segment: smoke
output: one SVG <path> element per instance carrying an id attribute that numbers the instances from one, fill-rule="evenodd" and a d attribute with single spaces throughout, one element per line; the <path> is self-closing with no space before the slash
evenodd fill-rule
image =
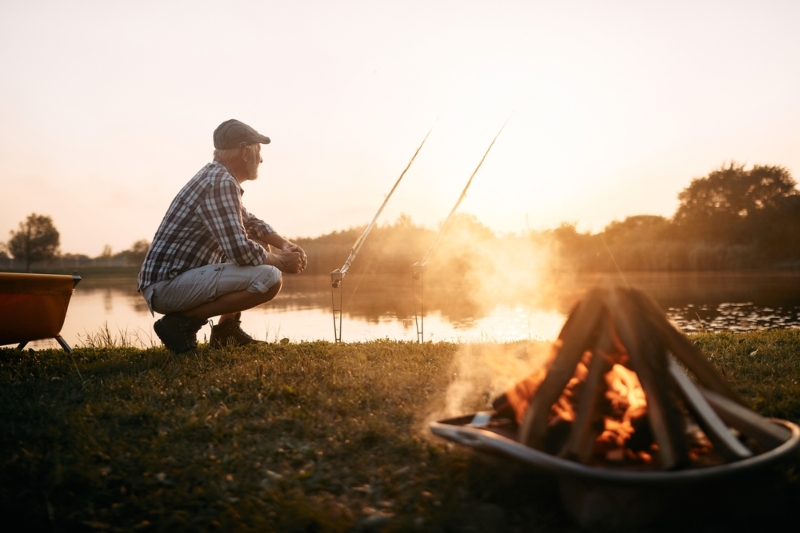
<path id="1" fill-rule="evenodd" d="M 455 215 L 445 230 L 440 245 L 432 255 L 425 274 L 426 308 L 430 310 L 440 310 L 445 318 L 479 318 L 490 315 L 499 306 L 516 307 L 520 305 L 528 308 L 565 314 L 577 298 L 574 288 L 575 273 L 562 269 L 556 242 L 551 239 L 537 239 L 537 234 L 509 235 L 497 235 L 470 215 Z M 449 316 L 448 310 L 459 313 L 456 317 Z"/>
<path id="2" fill-rule="evenodd" d="M 409 216 L 401 214 L 394 223 L 376 226 L 350 269 L 350 276 L 377 275 L 395 275 L 405 283 L 411 277 L 411 264 L 428 261 L 423 272 L 424 304 L 426 311 L 441 314 L 444 319 L 453 322 L 477 320 L 489 315 L 499 306 L 517 307 L 565 313 L 574 301 L 574 268 L 564 262 L 560 241 L 552 232 L 533 232 L 499 235 L 484 225 L 473 215 L 457 212 L 443 228 L 428 229 L 414 224 Z M 356 237 L 361 229 L 336 232 L 313 239 L 298 239 L 310 258 L 307 273 L 326 275 L 343 264 Z M 402 317 L 415 314 L 408 286 L 401 291 L 380 296 L 380 303 L 372 296 L 370 305 L 377 305 Z"/>
<path id="3" fill-rule="evenodd" d="M 524 341 L 511 344 L 465 344 L 460 346 L 454 358 L 451 368 L 452 379 L 440 404 L 433 407 L 425 422 L 426 427 L 429 422 L 463 415 L 483 410 L 491 409 L 491 401 L 510 388 L 518 381 L 543 365 L 551 351 L 551 343 L 538 341 Z"/>

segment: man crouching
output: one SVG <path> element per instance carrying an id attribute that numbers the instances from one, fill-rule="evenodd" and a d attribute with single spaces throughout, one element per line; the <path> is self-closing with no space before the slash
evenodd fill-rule
<path id="1" fill-rule="evenodd" d="M 220 315 L 218 324 L 212 327 L 210 345 L 216 347 L 231 345 L 239 346 L 258 342 L 241 329 L 240 312 L 274 299 L 281 287 L 281 273 L 300 273 L 307 265 L 305 252 L 298 246 L 281 237 L 272 227 L 248 212 L 242 204 L 242 182 L 257 179 L 261 156 L 261 144 L 268 144 L 270 140 L 242 122 L 232 119 L 222 123 L 214 132 L 214 160 L 201 169 L 181 190 L 172 202 L 154 237 L 138 276 L 138 288 L 151 310 L 165 315 L 154 324 L 155 332 L 169 350 L 179 353 L 195 348 L 197 332 L 212 317 Z"/>

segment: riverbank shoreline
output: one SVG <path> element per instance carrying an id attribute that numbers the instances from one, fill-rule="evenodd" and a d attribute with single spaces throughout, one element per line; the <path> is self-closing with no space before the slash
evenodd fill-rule
<path id="1" fill-rule="evenodd" d="M 800 328 L 800 276 L 783 273 L 768 275 L 753 273 L 679 274 L 627 273 L 624 280 L 618 275 L 566 276 L 554 281 L 531 277 L 527 285 L 509 286 L 494 278 L 486 278 L 480 285 L 466 285 L 457 281 L 440 285 L 427 282 L 422 293 L 414 290 L 411 277 L 383 274 L 349 276 L 342 285 L 343 319 L 343 341 L 364 341 L 377 339 L 416 340 L 415 297 L 424 294 L 424 340 L 452 342 L 508 342 L 527 339 L 548 340 L 555 338 L 571 308 L 590 287 L 625 284 L 642 289 L 653 297 L 671 320 L 686 332 L 737 331 L 783 328 Z M 137 289 L 136 270 L 111 268 L 78 273 L 83 277 L 73 294 L 62 335 L 71 346 L 87 346 L 87 340 L 99 331 L 124 338 L 140 349 L 160 344 L 152 329 L 154 319 Z M 285 276 L 281 293 L 272 301 L 242 314 L 242 328 L 260 341 L 288 338 L 293 342 L 333 339 L 331 304 L 332 292 L 329 275 Z M 57 347 L 55 341 L 34 341 L 30 346 L 37 349 Z M 210 335 L 210 327 L 203 327 L 199 338 Z"/>
<path id="2" fill-rule="evenodd" d="M 780 265 L 774 268 L 754 269 L 689 270 L 643 270 L 625 271 L 625 275 L 718 275 L 722 274 L 739 275 L 774 275 L 790 277 L 800 277 L 800 267 Z M 30 273 L 51 274 L 68 274 L 85 272 L 100 277 L 104 276 L 115 277 L 136 277 L 142 265 L 77 265 L 79 266 L 47 267 L 33 267 Z M 557 269 L 548 271 L 557 275 L 582 276 L 619 276 L 618 271 L 610 270 L 587 270 Z M 22 272 L 23 270 L 0 265 L 0 272 Z M 390 277 L 399 275 L 388 271 L 379 275 Z M 307 276 L 329 276 L 324 273 L 307 274 Z"/>

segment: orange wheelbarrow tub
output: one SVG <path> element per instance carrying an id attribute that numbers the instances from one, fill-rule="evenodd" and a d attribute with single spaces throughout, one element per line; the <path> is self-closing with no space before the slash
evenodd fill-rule
<path id="1" fill-rule="evenodd" d="M 18 344 L 17 348 L 22 349 L 30 341 L 54 338 L 67 353 L 73 351 L 60 334 L 72 294 L 81 277 L 77 275 L 62 275 L 19 273 L 0 273 L 0 346 L 10 344 Z"/>

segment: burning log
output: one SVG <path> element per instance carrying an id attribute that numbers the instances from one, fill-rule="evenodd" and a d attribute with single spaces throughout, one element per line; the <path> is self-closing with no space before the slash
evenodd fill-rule
<path id="1" fill-rule="evenodd" d="M 594 444 L 602 427 L 602 418 L 598 421 L 597 410 L 596 406 L 600 400 L 602 390 L 600 386 L 605 375 L 611 370 L 613 363 L 611 353 L 614 348 L 608 325 L 604 323 L 601 328 L 601 335 L 588 367 L 588 372 L 584 386 L 584 390 L 580 397 L 575 421 L 572 426 L 567 442 L 560 455 L 567 457 L 576 457 L 580 462 L 588 463 L 594 448 Z"/>
<path id="2" fill-rule="evenodd" d="M 746 405 L 738 394 L 723 377 L 688 339 L 675 328 L 667 319 L 656 303 L 645 293 L 641 291 L 632 291 L 632 295 L 638 302 L 639 309 L 645 313 L 649 322 L 657 331 L 659 336 L 667 349 L 694 373 L 707 388 L 726 397 L 742 406 Z"/>
<path id="3" fill-rule="evenodd" d="M 513 412 L 519 426 L 518 441 L 528 447 L 587 464 L 595 464 L 598 460 L 629 461 L 645 464 L 655 461 L 663 471 L 688 467 L 703 453 L 713 454 L 706 462 L 751 458 L 757 450 L 749 448 L 737 435 L 744 435 L 765 449 L 773 449 L 788 439 L 786 431 L 746 408 L 741 398 L 702 354 L 670 323 L 652 300 L 641 291 L 622 288 L 596 289 L 589 292 L 569 316 L 554 346 L 552 357 L 544 367 L 519 383 L 494 403 L 495 407 Z M 691 370 L 705 388 L 697 387 L 673 360 L 673 356 Z M 699 437 L 689 438 L 686 433 L 699 433 Z"/>
<path id="4" fill-rule="evenodd" d="M 520 434 L 520 441 L 535 449 L 543 449 L 545 440 L 551 407 L 561 395 L 565 387 L 572 377 L 578 363 L 587 349 L 594 343 L 604 304 L 604 291 L 597 288 L 588 293 L 569 317 L 559 336 L 559 340 L 562 343 L 557 356 L 551 363 L 546 376 L 531 399 L 523 418 Z"/>
<path id="5" fill-rule="evenodd" d="M 657 444 L 662 468 L 666 470 L 683 466 L 688 463 L 688 448 L 684 436 L 684 424 L 682 415 L 674 398 L 673 391 L 669 389 L 669 382 L 658 377 L 666 375 L 667 354 L 647 322 L 642 316 L 635 301 L 626 290 L 618 288 L 612 290 L 609 296 L 610 310 L 617 320 L 620 337 L 643 388 L 645 393 L 649 422 Z"/>

